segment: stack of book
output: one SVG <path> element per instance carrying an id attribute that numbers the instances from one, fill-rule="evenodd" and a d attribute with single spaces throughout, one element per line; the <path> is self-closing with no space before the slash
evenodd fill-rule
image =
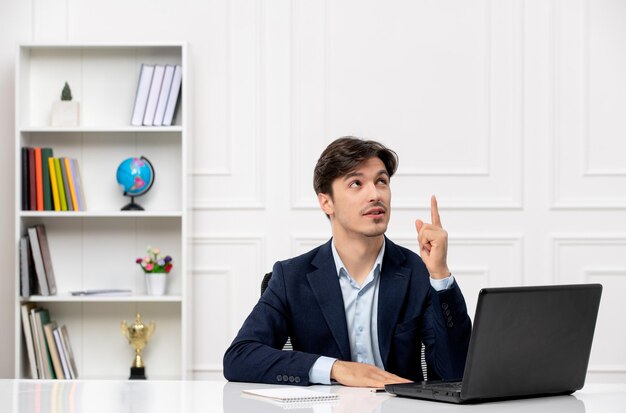
<path id="1" fill-rule="evenodd" d="M 26 235 L 22 236 L 20 240 L 20 268 L 21 296 L 26 297 L 38 294 L 44 296 L 55 295 L 57 291 L 54 273 L 46 230 L 43 225 L 37 225 L 27 229 Z"/>
<path id="2" fill-rule="evenodd" d="M 78 379 L 78 373 L 66 326 L 64 325 L 58 326 L 55 321 L 51 321 L 49 311 L 44 308 L 39 308 L 33 303 L 26 303 L 21 305 L 22 324 L 32 379 Z"/>
<path id="3" fill-rule="evenodd" d="M 142 64 L 139 77 L 131 123 L 134 126 L 168 126 L 172 125 L 177 109 L 181 89 L 182 77 L 182 65 L 164 65 L 158 64 L 154 65 Z"/>
<path id="4" fill-rule="evenodd" d="M 22 147 L 22 209 L 36 211 L 86 211 L 86 205 L 81 175 L 77 160 L 64 157 L 60 158 L 53 158 L 53 148 L 29 147 Z"/>

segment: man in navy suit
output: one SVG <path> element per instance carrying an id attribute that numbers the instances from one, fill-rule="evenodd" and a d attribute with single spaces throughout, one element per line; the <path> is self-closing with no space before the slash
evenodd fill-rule
<path id="1" fill-rule="evenodd" d="M 314 171 L 314 186 L 321 209 L 329 218 L 332 228 L 332 240 L 296 258 L 275 263 L 268 287 L 246 320 L 224 357 L 224 375 L 228 380 L 299 385 L 339 383 L 350 386 L 381 387 L 385 384 L 423 380 L 420 358 L 421 343 L 424 343 L 429 378 L 458 379 L 463 375 L 471 328 L 463 296 L 447 265 L 447 232 L 442 228 L 436 198 L 431 198 L 431 223 L 415 221 L 421 257 L 409 250 L 395 244 L 385 237 L 391 211 L 390 180 L 397 168 L 398 160 L 396 153 L 377 142 L 345 137 L 333 141 L 320 156 Z M 294 351 L 281 350 L 289 336 Z"/>

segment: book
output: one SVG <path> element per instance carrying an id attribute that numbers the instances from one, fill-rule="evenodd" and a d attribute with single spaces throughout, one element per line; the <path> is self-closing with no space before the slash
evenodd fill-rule
<path id="1" fill-rule="evenodd" d="M 51 187 L 50 172 L 48 159 L 52 157 L 53 151 L 51 148 L 41 148 L 42 166 L 42 179 L 44 210 L 53 210 L 52 196 Z"/>
<path id="2" fill-rule="evenodd" d="M 29 197 L 30 193 L 29 180 L 29 162 L 28 147 L 22 147 L 21 150 L 21 196 L 22 204 L 21 208 L 25 211 L 30 209 L 30 201 Z"/>
<path id="3" fill-rule="evenodd" d="M 53 334 L 57 350 L 58 350 L 64 377 L 67 379 L 72 379 L 71 374 L 69 368 L 69 362 L 62 343 L 61 333 L 59 327 L 53 329 Z"/>
<path id="4" fill-rule="evenodd" d="M 40 295 L 46 296 L 50 295 L 50 293 L 46 277 L 44 264 L 39 242 L 37 229 L 35 227 L 31 227 L 27 229 L 28 234 L 31 248 L 33 260 L 39 288 Z"/>
<path id="5" fill-rule="evenodd" d="M 37 328 L 36 317 L 36 313 L 41 310 L 35 306 L 29 310 L 29 322 L 31 327 L 31 331 L 33 336 L 33 341 L 36 360 L 38 378 L 45 378 L 42 353 L 40 346 L 39 333 Z"/>
<path id="6" fill-rule="evenodd" d="M 32 252 L 30 246 L 30 241 L 28 236 L 22 236 L 20 239 L 20 280 L 21 286 L 20 291 L 22 297 L 28 297 L 35 292 L 34 279 L 34 267 L 32 257 Z"/>
<path id="7" fill-rule="evenodd" d="M 154 71 L 154 65 L 141 64 L 140 73 L 136 94 L 133 112 L 131 119 L 131 125 L 136 126 L 141 126 L 143 122 L 149 92 Z"/>
<path id="8" fill-rule="evenodd" d="M 50 323 L 49 311 L 46 309 L 41 309 L 35 313 L 35 319 L 39 342 L 40 350 L 42 354 L 44 376 L 41 378 L 51 379 L 55 379 L 56 377 L 50 353 L 50 350 L 48 346 L 44 329 L 44 325 Z"/>
<path id="9" fill-rule="evenodd" d="M 31 375 L 31 378 L 38 379 L 39 377 L 37 369 L 37 365 L 33 337 L 33 333 L 30 322 L 30 310 L 35 309 L 36 305 L 32 303 L 21 304 L 21 314 L 22 324 L 27 353 Z"/>
<path id="10" fill-rule="evenodd" d="M 35 157 L 35 175 L 36 197 L 36 210 L 40 211 L 44 210 L 43 186 L 42 165 L 42 155 L 40 147 L 34 147 Z"/>
<path id="11" fill-rule="evenodd" d="M 78 372 L 69 338 L 69 334 L 68 334 L 66 326 L 62 325 L 59 329 L 60 329 L 63 348 L 66 355 L 68 357 L 70 374 L 72 379 L 78 379 Z"/>
<path id="12" fill-rule="evenodd" d="M 80 211 L 86 211 L 86 205 L 83 187 L 82 183 L 82 179 L 78 165 L 78 161 L 75 159 L 71 159 L 70 165 L 71 167 L 71 172 L 75 186 L 78 205 Z"/>
<path id="13" fill-rule="evenodd" d="M 54 211 L 61 211 L 60 200 L 58 189 L 56 170 L 54 158 L 49 158 L 48 160 L 50 173 L 51 189 L 53 200 Z"/>
<path id="14" fill-rule="evenodd" d="M 50 295 L 54 295 L 57 291 L 54 272 L 52 262 L 45 226 L 41 225 L 37 225 L 36 228 L 40 249 L 44 267 L 47 284 Z"/>
<path id="15" fill-rule="evenodd" d="M 53 331 L 57 326 L 56 321 L 51 321 L 43 326 L 50 355 L 56 378 L 61 379 L 65 379 L 65 377 L 62 366 L 58 349 L 54 338 Z"/>
<path id="16" fill-rule="evenodd" d="M 279 388 L 263 389 L 257 389 L 243 390 L 242 393 L 272 400 L 277 402 L 284 403 L 320 402 L 332 401 L 339 400 L 339 395 L 332 393 L 326 393 L 295 387 L 277 387 Z"/>
<path id="17" fill-rule="evenodd" d="M 156 109 L 163 80 L 165 70 L 165 66 L 161 65 L 155 65 L 154 72 L 146 105 L 146 109 L 144 114 L 143 125 L 146 126 L 152 126 L 154 120 Z"/>
<path id="18" fill-rule="evenodd" d="M 34 148 L 27 148 L 28 150 L 29 164 L 28 162 L 29 168 L 29 201 L 30 205 L 29 210 L 33 210 L 33 211 L 37 209 L 36 202 L 36 182 L 35 159 L 35 153 Z"/>
<path id="19" fill-rule="evenodd" d="M 19 263 L 20 277 L 20 293 L 21 297 L 28 297 L 30 294 L 29 290 L 30 288 L 29 284 L 28 263 L 28 252 L 29 239 L 25 236 L 21 236 L 19 244 L 19 253 L 20 259 Z"/>
<path id="20" fill-rule="evenodd" d="M 63 159 L 67 173 L 67 180 L 69 184 L 71 199 L 74 212 L 79 210 L 73 177 L 71 172 L 70 159 L 68 158 L 63 158 Z"/>
<path id="21" fill-rule="evenodd" d="M 65 158 L 61 158 L 59 159 L 63 185 L 64 185 L 65 195 L 67 206 L 67 211 L 74 211 L 73 205 L 71 197 L 71 193 L 68 178 L 68 173 L 66 165 L 64 161 Z"/>
<path id="22" fill-rule="evenodd" d="M 162 124 L 164 126 L 171 126 L 173 121 L 176 110 L 178 106 L 179 96 L 181 92 L 182 76 L 182 65 L 176 65 L 171 87 Z"/>
<path id="23" fill-rule="evenodd" d="M 71 291 L 71 295 L 76 296 L 128 296 L 132 294 L 132 290 L 128 289 L 93 289 L 89 290 Z"/>
<path id="24" fill-rule="evenodd" d="M 65 194 L 65 189 L 61 171 L 61 163 L 59 158 L 54 158 L 56 176 L 57 178 L 57 184 L 61 211 L 67 211 L 68 209 L 67 204 L 67 200 Z"/>
<path id="25" fill-rule="evenodd" d="M 174 78 L 175 66 L 171 65 L 165 65 L 165 71 L 161 88 L 153 122 L 153 126 L 160 126 L 162 125 L 165 112 L 173 79 Z"/>

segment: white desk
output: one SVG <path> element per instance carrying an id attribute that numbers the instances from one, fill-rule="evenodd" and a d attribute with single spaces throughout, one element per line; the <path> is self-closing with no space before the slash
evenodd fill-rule
<path id="1" fill-rule="evenodd" d="M 286 410 L 269 402 L 241 396 L 241 390 L 274 386 L 245 383 L 227 383 L 222 381 L 57 381 L 0 380 L 0 412 L 49 413 L 104 412 L 108 413 L 139 412 L 263 413 L 282 412 Z M 374 412 L 378 413 L 443 412 L 454 411 L 471 412 L 594 413 L 603 413 L 623 411 L 626 400 L 626 383 L 620 384 L 589 384 L 582 390 L 571 396 L 563 396 L 500 402 L 464 406 L 407 399 L 381 394 L 375 394 L 366 389 L 350 388 L 339 386 L 314 386 L 310 389 L 340 394 L 340 401 L 333 404 L 324 404 L 288 411 L 315 413 L 342 413 L 346 412 L 363 413 Z"/>

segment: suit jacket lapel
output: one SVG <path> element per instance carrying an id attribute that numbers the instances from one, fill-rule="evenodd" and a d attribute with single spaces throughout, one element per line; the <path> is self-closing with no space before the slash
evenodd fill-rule
<path id="1" fill-rule="evenodd" d="M 410 277 L 410 268 L 402 266 L 405 260 L 405 256 L 395 244 L 386 239 L 385 253 L 383 259 L 383 263 L 380 278 L 378 305 L 378 336 L 381 358 L 385 366 L 387 365 L 395 325 L 396 326 L 401 308 L 404 303 Z"/>
<path id="2" fill-rule="evenodd" d="M 332 254 L 330 241 L 322 246 L 311 263 L 318 269 L 308 274 L 307 278 L 322 312 L 326 322 L 338 346 L 343 359 L 348 361 L 351 360 L 351 355 L 343 299 L 335 265 Z"/>

